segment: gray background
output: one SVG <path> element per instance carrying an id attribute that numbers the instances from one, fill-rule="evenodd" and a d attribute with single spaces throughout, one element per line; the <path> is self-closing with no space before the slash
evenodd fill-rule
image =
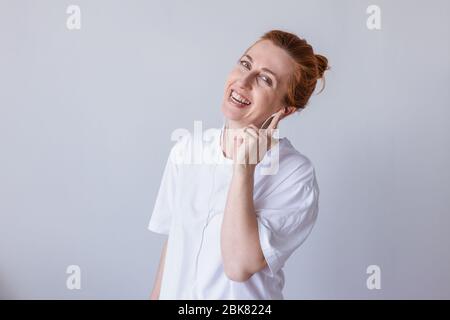
<path id="1" fill-rule="evenodd" d="M 137 1 L 10 1 L 0 0 L 0 298 L 67 299 L 147 298 L 151 290 L 164 237 L 147 231 L 147 225 L 171 144 L 170 133 L 176 128 L 183 127 L 193 131 L 193 120 L 204 120 L 204 128 L 221 126 L 223 119 L 219 109 L 226 76 L 242 52 L 267 30 L 279 28 L 294 32 L 308 40 L 317 52 L 328 57 L 332 68 L 326 75 L 326 88 L 321 94 L 312 97 L 307 111 L 282 123 L 281 130 L 315 165 L 321 193 L 319 219 L 310 237 L 287 263 L 285 295 L 287 299 L 386 298 L 450 298 L 450 237 L 449 228 L 450 180 L 449 29 L 449 1 Z M 66 267 L 72 264 L 80 265 L 82 272 L 82 290 L 67 290 L 66 285 Z M 371 31 L 366 28 L 366 7 L 372 4 L 380 5 L 382 29 Z M 69 31 L 66 27 L 66 9 L 71 3 L 81 7 L 81 30 Z M 381 290 L 368 290 L 366 268 L 372 264 L 380 265 L 382 271 Z"/>

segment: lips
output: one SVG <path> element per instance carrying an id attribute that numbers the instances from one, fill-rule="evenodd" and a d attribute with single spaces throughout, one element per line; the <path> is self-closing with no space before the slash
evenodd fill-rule
<path id="1" fill-rule="evenodd" d="M 241 93 L 235 90 L 236 89 L 231 89 L 230 92 L 228 99 L 230 102 L 231 103 L 239 108 L 244 108 L 250 105 L 251 103 L 251 101 L 245 96 Z"/>

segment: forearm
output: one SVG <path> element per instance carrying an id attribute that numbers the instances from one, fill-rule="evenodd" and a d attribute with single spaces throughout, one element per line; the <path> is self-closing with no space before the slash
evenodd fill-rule
<path id="1" fill-rule="evenodd" d="M 265 260 L 260 246 L 257 219 L 254 207 L 253 198 L 254 170 L 241 167 L 235 167 L 229 189 L 226 203 L 221 232 L 221 244 L 222 256 L 225 270 L 231 277 L 244 280 L 260 269 Z"/>
<path id="2" fill-rule="evenodd" d="M 151 300 L 158 300 L 159 298 L 161 285 L 163 272 L 164 270 L 165 259 L 167 244 L 167 239 L 163 246 L 162 250 L 158 269 L 153 289 L 151 294 L 150 297 Z"/>

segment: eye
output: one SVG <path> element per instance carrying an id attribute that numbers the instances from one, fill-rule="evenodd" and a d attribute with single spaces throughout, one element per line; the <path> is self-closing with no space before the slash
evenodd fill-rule
<path id="1" fill-rule="evenodd" d="M 260 77 L 267 85 L 271 86 L 272 84 L 272 80 L 268 77 L 264 75 L 261 75 Z"/>
<path id="2" fill-rule="evenodd" d="M 240 63 L 242 65 L 246 68 L 250 70 L 250 66 L 251 67 L 249 62 L 244 60 L 241 60 Z"/>

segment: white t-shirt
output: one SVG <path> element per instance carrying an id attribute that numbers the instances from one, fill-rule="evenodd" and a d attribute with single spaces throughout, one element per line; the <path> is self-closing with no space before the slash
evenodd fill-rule
<path id="1" fill-rule="evenodd" d="M 213 128 L 205 131 L 202 146 L 203 150 L 199 149 L 198 140 L 186 134 L 171 149 L 148 228 L 152 231 L 169 235 L 160 294 L 160 299 L 283 299 L 284 275 L 282 268 L 293 251 L 300 246 L 309 235 L 317 218 L 319 191 L 314 168 L 310 160 L 295 149 L 287 138 L 280 138 L 277 148 L 270 149 L 256 167 L 254 177 L 254 206 L 257 217 L 260 242 L 268 266 L 253 275 L 246 282 L 235 282 L 227 277 L 223 269 L 220 243 L 221 225 L 229 186 L 232 176 L 232 160 L 225 157 L 220 146 L 222 129 Z M 278 171 L 274 174 L 262 174 L 263 169 L 272 166 L 276 155 L 279 160 Z"/>

